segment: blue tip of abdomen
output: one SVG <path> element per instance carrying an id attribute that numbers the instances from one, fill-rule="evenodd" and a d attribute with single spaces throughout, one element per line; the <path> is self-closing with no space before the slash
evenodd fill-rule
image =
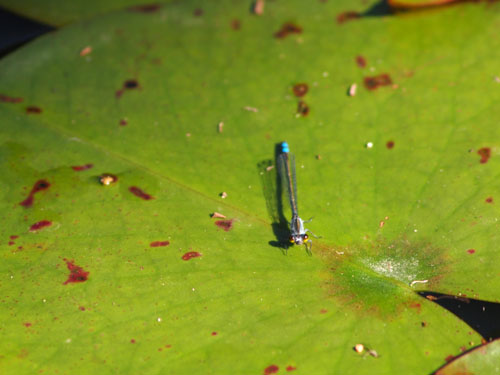
<path id="1" fill-rule="evenodd" d="M 282 148 L 281 152 L 282 151 L 284 153 L 288 153 L 289 151 L 289 146 L 287 142 L 282 142 L 281 146 Z"/>

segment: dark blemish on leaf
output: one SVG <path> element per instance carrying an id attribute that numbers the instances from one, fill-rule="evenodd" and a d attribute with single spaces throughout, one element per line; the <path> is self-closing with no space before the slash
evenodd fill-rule
<path id="1" fill-rule="evenodd" d="M 328 310 L 326 309 L 321 309 L 320 312 L 322 314 L 324 314 L 328 312 Z"/>
<path id="2" fill-rule="evenodd" d="M 62 259 L 66 262 L 67 266 L 67 267 L 70 271 L 70 273 L 67 280 L 62 284 L 65 285 L 69 283 L 77 283 L 87 281 L 88 279 L 89 272 L 85 271 L 79 266 L 75 265 L 73 260 L 70 261 L 66 259 Z"/>
<path id="3" fill-rule="evenodd" d="M 297 368 L 293 366 L 290 365 L 286 367 L 286 371 L 288 371 L 288 372 L 296 370 Z"/>
<path id="4" fill-rule="evenodd" d="M 231 28 L 234 30 L 240 30 L 241 26 L 241 21 L 238 19 L 233 19 L 231 22 Z"/>
<path id="5" fill-rule="evenodd" d="M 198 252 L 190 251 L 192 252 L 189 252 L 185 253 L 182 257 L 183 260 L 187 261 L 193 258 L 200 257 L 202 254 Z"/>
<path id="6" fill-rule="evenodd" d="M 348 21 L 349 21 L 360 18 L 361 17 L 361 13 L 353 11 L 345 11 L 347 12 L 340 13 L 337 17 L 336 19 L 338 24 L 342 24 Z"/>
<path id="7" fill-rule="evenodd" d="M 14 240 L 20 237 L 17 235 L 11 235 L 9 238 L 12 240 Z"/>
<path id="8" fill-rule="evenodd" d="M 487 163 L 491 155 L 491 149 L 487 147 L 485 147 L 480 149 L 476 152 L 481 156 L 480 163 L 483 163 L 481 164 Z"/>
<path id="9" fill-rule="evenodd" d="M 154 199 L 153 197 L 145 192 L 139 188 L 134 186 L 130 186 L 132 187 L 129 187 L 129 191 L 133 194 L 140 198 L 144 200 L 150 200 Z"/>
<path id="10" fill-rule="evenodd" d="M 203 15 L 204 13 L 203 9 L 199 8 L 198 8 L 193 11 L 193 15 L 196 17 L 199 17 Z"/>
<path id="11" fill-rule="evenodd" d="M 120 126 L 126 126 L 128 123 L 129 122 L 125 119 L 121 119 L 119 123 Z"/>
<path id="12" fill-rule="evenodd" d="M 304 117 L 308 115 L 310 110 L 308 105 L 307 105 L 305 101 L 301 100 L 298 103 L 297 109 L 297 113 L 302 116 Z"/>
<path id="13" fill-rule="evenodd" d="M 278 372 L 279 371 L 279 367 L 278 366 L 273 364 L 264 369 L 264 370 L 263 374 L 266 375 L 274 374 Z"/>
<path id="14" fill-rule="evenodd" d="M 445 359 L 446 362 L 451 362 L 455 357 L 452 355 L 448 355 Z"/>
<path id="15" fill-rule="evenodd" d="M 39 114 L 43 111 L 42 110 L 40 107 L 34 106 L 29 106 L 27 107 L 26 108 L 26 113 L 29 114 Z"/>
<path id="16" fill-rule="evenodd" d="M 167 246 L 171 243 L 168 241 L 155 241 L 150 243 L 150 247 L 162 247 Z"/>
<path id="17" fill-rule="evenodd" d="M 493 203 L 493 198 L 491 197 L 487 197 L 489 198 L 486 198 L 485 202 L 488 203 Z"/>
<path id="18" fill-rule="evenodd" d="M 426 327 L 428 326 L 428 323 L 424 321 L 422 322 L 421 323 L 421 327 L 425 328 Z"/>
<path id="19" fill-rule="evenodd" d="M 120 89 L 115 92 L 115 96 L 116 98 L 120 98 L 122 95 L 124 91 L 125 90 Z"/>
<path id="20" fill-rule="evenodd" d="M 389 149 L 392 149 L 393 148 L 395 144 L 394 141 L 389 141 L 386 143 L 386 147 Z"/>
<path id="21" fill-rule="evenodd" d="M 81 311 L 85 311 L 87 309 L 83 306 L 79 306 L 79 310 Z"/>
<path id="22" fill-rule="evenodd" d="M 26 207 L 31 207 L 33 203 L 34 198 L 34 194 L 47 189 L 50 187 L 50 183 L 47 181 L 43 179 L 37 181 L 34 185 L 27 198 L 23 201 L 19 203 L 21 206 Z"/>
<path id="23" fill-rule="evenodd" d="M 381 75 L 370 77 L 365 77 L 364 79 L 364 83 L 365 87 L 369 90 L 374 90 L 381 86 L 385 86 L 390 85 L 392 84 L 392 80 L 388 74 L 379 74 Z"/>
<path id="24" fill-rule="evenodd" d="M 52 222 L 47 220 L 43 220 L 31 225 L 30 230 L 30 231 L 34 231 L 39 230 L 41 229 L 52 225 Z"/>
<path id="25" fill-rule="evenodd" d="M 476 252 L 475 249 L 469 249 L 466 251 L 470 254 L 474 254 Z"/>
<path id="26" fill-rule="evenodd" d="M 214 332 L 211 333 L 212 336 L 216 336 L 218 333 L 214 331 Z"/>
<path id="27" fill-rule="evenodd" d="M 131 339 L 130 342 L 131 343 L 133 344 L 137 342 L 136 341 L 135 339 Z"/>
<path id="28" fill-rule="evenodd" d="M 32 325 L 33 324 L 29 322 L 25 322 L 22 324 L 26 327 L 31 327 Z"/>
<path id="29" fill-rule="evenodd" d="M 90 169 L 93 167 L 93 164 L 89 164 L 91 163 L 79 166 L 72 166 L 71 168 L 75 171 L 82 171 Z"/>
<path id="30" fill-rule="evenodd" d="M 161 10 L 162 5 L 158 4 L 147 4 L 143 5 L 133 6 L 126 9 L 130 11 L 132 12 L 147 13 L 152 13 L 157 12 L 160 8 Z"/>
<path id="31" fill-rule="evenodd" d="M 1 102 L 14 103 L 18 103 L 23 101 L 24 99 L 20 97 L 11 97 L 6 95 L 0 94 L 0 100 Z"/>
<path id="32" fill-rule="evenodd" d="M 100 176 L 99 177 L 99 182 L 103 185 L 104 185 L 108 186 L 117 182 L 118 178 L 118 177 L 112 174 L 108 173 L 105 173 Z"/>
<path id="33" fill-rule="evenodd" d="M 13 241 L 9 241 L 8 244 L 10 246 L 14 245 L 16 243 Z"/>
<path id="34" fill-rule="evenodd" d="M 293 86 L 293 92 L 296 97 L 303 97 L 308 91 L 308 85 L 305 83 L 300 83 Z"/>
<path id="35" fill-rule="evenodd" d="M 228 231 L 232 229 L 233 225 L 233 221 L 231 220 L 219 220 L 214 223 L 214 224 L 225 231 Z"/>
<path id="36" fill-rule="evenodd" d="M 137 81 L 138 80 L 133 79 L 129 79 L 124 82 L 123 87 L 125 89 L 134 89 L 138 87 L 139 85 Z"/>
<path id="37" fill-rule="evenodd" d="M 275 38 L 282 39 L 286 37 L 290 34 L 298 34 L 302 33 L 303 29 L 301 27 L 290 22 L 287 22 L 282 25 L 281 29 L 274 34 Z"/>
<path id="38" fill-rule="evenodd" d="M 367 63 L 366 59 L 363 56 L 359 55 L 356 58 L 356 62 L 359 67 L 364 68 L 366 67 Z"/>

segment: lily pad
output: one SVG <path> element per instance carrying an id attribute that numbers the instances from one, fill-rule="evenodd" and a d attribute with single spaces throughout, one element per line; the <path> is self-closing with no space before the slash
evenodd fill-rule
<path id="1" fill-rule="evenodd" d="M 78 23 L 41 38 L 2 60 L 0 86 L 2 227 L 3 322 L 0 369 L 6 374 L 59 373 L 265 373 L 363 374 L 384 373 L 430 373 L 445 363 L 445 358 L 481 342 L 481 336 L 452 313 L 415 293 L 428 291 L 498 302 L 499 281 L 497 266 L 499 180 L 498 129 L 500 86 L 497 78 L 499 5 L 469 4 L 400 16 L 366 13 L 375 3 L 351 8 L 351 2 L 268 2 L 261 17 L 253 14 L 247 1 L 198 2 L 188 0 L 165 5 L 153 13 L 118 11 Z M 282 218 L 291 218 L 286 206 L 281 212 L 274 156 L 275 145 L 287 139 L 297 163 L 299 213 L 303 219 L 315 218 L 307 227 L 323 238 L 313 240 L 312 257 L 301 247 L 284 248 Z M 338 24 L 339 14 L 351 11 L 367 15 Z M 209 218 L 214 211 L 227 218 Z"/>

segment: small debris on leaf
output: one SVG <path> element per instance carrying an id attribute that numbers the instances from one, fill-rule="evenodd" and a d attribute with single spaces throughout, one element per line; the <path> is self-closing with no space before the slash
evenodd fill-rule
<path id="1" fill-rule="evenodd" d="M 108 173 L 105 173 L 100 176 L 99 177 L 99 182 L 103 185 L 108 186 L 117 182 L 118 178 L 118 177 L 112 174 Z"/>
<path id="2" fill-rule="evenodd" d="M 218 132 L 221 133 L 223 132 L 224 121 L 223 123 L 222 121 L 218 123 Z"/>
<path id="3" fill-rule="evenodd" d="M 362 344 L 356 344 L 353 349 L 358 353 L 362 353 L 364 350 L 364 345 Z"/>
<path id="4" fill-rule="evenodd" d="M 282 25 L 281 29 L 274 34 L 275 38 L 282 39 L 286 37 L 290 34 L 298 34 L 302 33 L 303 29 L 301 27 L 290 22 L 287 22 Z"/>
<path id="5" fill-rule="evenodd" d="M 369 90 L 374 90 L 378 88 L 378 87 L 392 85 L 392 80 L 388 74 L 384 73 L 377 76 L 367 77 L 364 78 L 364 83 L 365 87 Z"/>
<path id="6" fill-rule="evenodd" d="M 379 356 L 377 352 L 374 350 L 372 349 L 368 351 L 369 355 L 370 355 L 375 358 L 378 358 Z"/>
<path id="7" fill-rule="evenodd" d="M 296 97 L 303 97 L 308 91 L 308 85 L 305 83 L 299 83 L 293 86 L 293 92 Z"/>
<path id="8" fill-rule="evenodd" d="M 227 193 L 225 192 L 223 192 L 219 194 L 222 199 L 225 199 L 227 197 Z"/>
<path id="9" fill-rule="evenodd" d="M 424 284 L 428 282 L 428 280 L 415 280 L 410 283 L 410 287 L 414 287 L 412 286 L 418 283 L 420 283 Z"/>
<path id="10" fill-rule="evenodd" d="M 81 50 L 79 54 L 81 55 L 79 56 L 83 56 L 82 57 L 87 55 L 91 53 L 92 52 L 92 48 L 91 46 L 87 46 Z"/>
<path id="11" fill-rule="evenodd" d="M 381 229 L 385 224 L 385 222 L 384 221 L 380 221 L 379 226 Z"/>
<path id="12" fill-rule="evenodd" d="M 482 164 L 487 163 L 491 155 L 491 149 L 487 147 L 484 147 L 480 149 L 476 152 L 481 156 L 480 163 Z"/>
<path id="13" fill-rule="evenodd" d="M 266 171 L 268 172 L 272 170 L 273 168 L 274 170 L 274 166 L 273 165 L 269 165 L 271 166 L 266 167 Z"/>
<path id="14" fill-rule="evenodd" d="M 308 115 L 310 110 L 308 105 L 307 105 L 305 101 L 301 100 L 298 103 L 297 110 L 297 114 L 302 116 L 304 117 Z"/>
<path id="15" fill-rule="evenodd" d="M 264 0 L 256 0 L 253 9 L 253 13 L 257 15 L 262 15 L 264 12 Z"/>
<path id="16" fill-rule="evenodd" d="M 356 95 L 357 89 L 357 85 L 358 84 L 354 83 L 350 85 L 348 92 L 349 96 L 353 97 L 354 96 Z"/>
<path id="17" fill-rule="evenodd" d="M 367 142 L 365 145 L 366 148 L 370 149 L 374 146 L 373 142 Z"/>
<path id="18" fill-rule="evenodd" d="M 244 110 L 256 113 L 258 112 L 258 109 L 254 107 L 248 106 L 243 107 Z"/>
<path id="19" fill-rule="evenodd" d="M 356 62 L 359 67 L 364 68 L 366 67 L 367 63 L 366 59 L 363 56 L 359 55 L 356 58 Z"/>
<path id="20" fill-rule="evenodd" d="M 220 213 L 216 212 L 215 212 L 211 214 L 211 218 L 220 218 L 225 219 L 226 217 L 226 216 Z"/>

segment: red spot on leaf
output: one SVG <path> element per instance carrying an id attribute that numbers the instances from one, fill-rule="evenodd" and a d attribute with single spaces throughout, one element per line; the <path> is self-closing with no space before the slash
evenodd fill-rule
<path id="1" fill-rule="evenodd" d="M 183 260 L 187 261 L 193 258 L 199 257 L 203 254 L 201 254 L 198 252 L 197 252 L 191 251 L 193 252 L 188 252 L 183 255 L 182 258 Z"/>
<path id="2" fill-rule="evenodd" d="M 270 365 L 264 369 L 264 375 L 268 375 L 277 373 L 279 371 L 279 367 L 276 365 Z"/>
<path id="3" fill-rule="evenodd" d="M 338 24 L 342 24 L 348 21 L 349 21 L 360 18 L 361 17 L 361 13 L 353 11 L 347 11 L 337 15 L 337 22 Z"/>
<path id="4" fill-rule="evenodd" d="M 33 203 L 34 198 L 34 194 L 47 189 L 50 187 L 50 183 L 48 181 L 41 179 L 43 180 L 38 180 L 34 185 L 27 198 L 23 201 L 19 203 L 22 206 L 27 207 L 31 207 Z"/>
<path id="5" fill-rule="evenodd" d="M 218 333 L 214 331 L 214 332 L 211 333 L 212 336 L 216 336 Z"/>
<path id="6" fill-rule="evenodd" d="M 14 103 L 18 103 L 23 101 L 24 99 L 20 97 L 11 97 L 6 95 L 0 94 L 0 100 L 1 102 Z"/>
<path id="7" fill-rule="evenodd" d="M 130 341 L 132 344 L 136 343 L 136 340 L 135 339 L 131 339 Z"/>
<path id="8" fill-rule="evenodd" d="M 363 56 L 359 55 L 356 58 L 356 62 L 359 67 L 364 68 L 366 67 L 367 63 L 366 59 Z"/>
<path id="9" fill-rule="evenodd" d="M 286 371 L 288 371 L 288 372 L 296 370 L 296 367 L 290 365 L 286 367 Z"/>
<path id="10" fill-rule="evenodd" d="M 326 309 L 321 309 L 320 312 L 322 314 L 324 314 L 328 312 L 328 310 Z"/>
<path id="11" fill-rule="evenodd" d="M 150 243 L 150 247 L 162 247 L 167 246 L 171 243 L 168 241 L 155 241 Z"/>
<path id="12" fill-rule="evenodd" d="M 43 111 L 42 110 L 40 107 L 34 106 L 29 106 L 27 107 L 26 108 L 26 113 L 29 114 L 39 114 Z"/>
<path id="13" fill-rule="evenodd" d="M 129 191 L 133 194 L 140 198 L 144 200 L 150 200 L 154 199 L 153 197 L 145 192 L 139 188 L 134 186 L 130 186 L 132 187 L 129 187 Z"/>
<path id="14" fill-rule="evenodd" d="M 150 13 L 157 12 L 161 7 L 161 5 L 159 4 L 145 4 L 143 5 L 133 6 L 128 8 L 129 11 L 133 12 L 146 13 Z"/>
<path id="15" fill-rule="evenodd" d="M 85 311 L 87 309 L 83 306 L 79 306 L 79 310 L 81 311 Z"/>
<path id="16" fill-rule="evenodd" d="M 233 225 L 233 221 L 231 220 L 219 220 L 214 223 L 214 224 L 225 231 L 227 231 L 231 230 Z"/>
<path id="17" fill-rule="evenodd" d="M 408 306 L 411 308 L 413 308 L 417 310 L 417 313 L 420 313 L 421 311 L 421 304 L 419 303 L 412 303 Z"/>
<path id="18" fill-rule="evenodd" d="M 493 203 L 493 198 L 491 197 L 487 197 L 489 198 L 486 198 L 485 202 L 488 203 Z"/>
<path id="19" fill-rule="evenodd" d="M 72 166 L 71 168 L 75 171 L 82 171 L 90 169 L 93 167 L 93 164 L 89 164 L 91 163 L 79 166 Z"/>
<path id="20" fill-rule="evenodd" d="M 274 34 L 275 38 L 282 39 L 286 37 L 290 34 L 298 34 L 302 33 L 303 29 L 301 27 L 290 22 L 287 22 L 282 25 L 281 29 Z"/>
<path id="21" fill-rule="evenodd" d="M 364 78 L 364 83 L 365 87 L 369 90 L 374 90 L 381 86 L 387 86 L 392 84 L 392 80 L 388 74 L 381 74 L 377 76 L 367 77 Z"/>
<path id="22" fill-rule="evenodd" d="M 29 322 L 25 322 L 22 324 L 26 327 L 31 327 L 32 325 L 33 324 Z"/>
<path id="23" fill-rule="evenodd" d="M 126 126 L 128 123 L 129 122 L 125 119 L 121 119 L 119 123 L 120 126 Z"/>
<path id="24" fill-rule="evenodd" d="M 12 240 L 14 240 L 18 238 L 20 236 L 16 235 L 11 235 L 9 238 Z"/>
<path id="25" fill-rule="evenodd" d="M 455 357 L 452 355 L 448 355 L 445 359 L 446 362 L 451 362 Z"/>
<path id="26" fill-rule="evenodd" d="M 305 83 L 297 83 L 299 84 L 294 85 L 293 90 L 294 95 L 297 97 L 303 97 L 308 91 L 308 85 Z"/>
<path id="27" fill-rule="evenodd" d="M 484 164 L 485 163 L 488 161 L 491 155 L 491 149 L 487 147 L 485 147 L 478 150 L 477 153 L 481 156 L 480 163 Z"/>
<path id="28" fill-rule="evenodd" d="M 70 271 L 70 273 L 67 280 L 63 283 L 65 285 L 69 283 L 77 283 L 87 281 L 89 273 L 90 272 L 84 271 L 82 267 L 76 265 L 73 260 L 70 261 L 66 259 L 63 260 L 67 263 L 67 267 Z"/>
<path id="29" fill-rule="evenodd" d="M 9 241 L 8 244 L 10 246 L 14 245 L 16 243 L 13 241 Z"/>
<path id="30" fill-rule="evenodd" d="M 36 231 L 41 229 L 52 225 L 52 222 L 47 220 L 44 220 L 40 221 L 31 225 L 30 230 L 31 231 Z"/>
<path id="31" fill-rule="evenodd" d="M 466 251 L 470 254 L 474 254 L 476 252 L 475 249 L 469 249 Z"/>
<path id="32" fill-rule="evenodd" d="M 389 141 L 386 143 L 386 147 L 389 149 L 392 149 L 393 148 L 395 144 L 394 141 Z"/>

